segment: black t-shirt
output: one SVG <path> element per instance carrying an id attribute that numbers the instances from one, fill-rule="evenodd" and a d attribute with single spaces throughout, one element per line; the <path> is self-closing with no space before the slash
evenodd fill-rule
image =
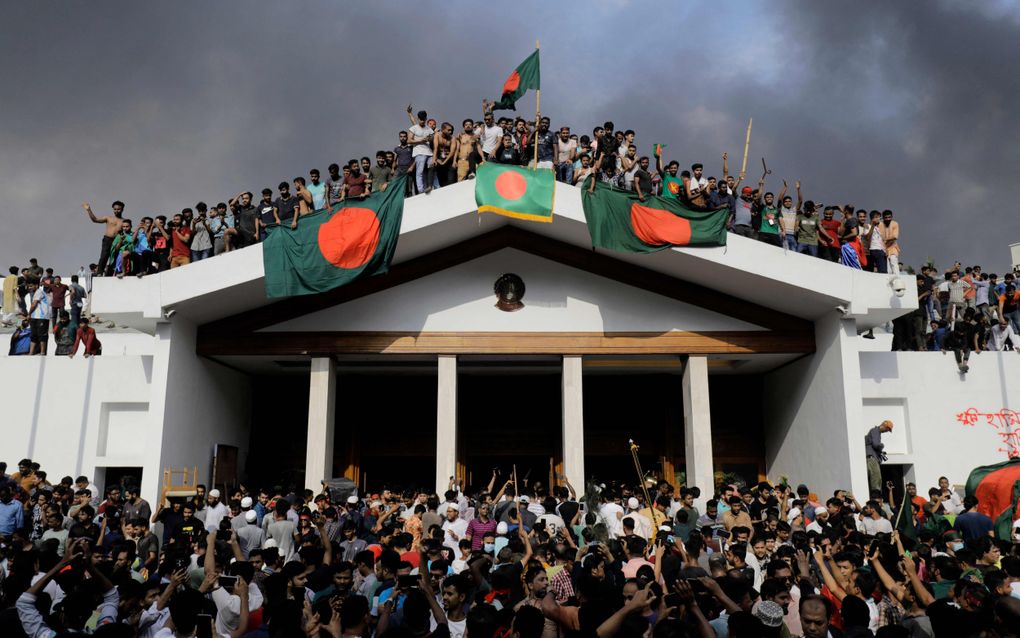
<path id="1" fill-rule="evenodd" d="M 550 161 L 554 160 L 554 145 L 556 141 L 556 135 L 549 131 L 537 133 L 536 138 L 538 145 L 538 161 Z"/>
<path id="2" fill-rule="evenodd" d="M 396 170 L 398 174 L 404 174 L 413 162 L 412 155 L 412 148 L 409 144 L 408 146 L 398 146 L 394 148 Z"/>
<path id="3" fill-rule="evenodd" d="M 273 214 L 274 203 L 268 203 L 260 202 L 254 209 L 258 217 L 263 225 L 275 224 L 276 222 L 275 218 Z M 281 220 L 282 218 L 282 211 L 281 213 Z"/>
<path id="4" fill-rule="evenodd" d="M 298 204 L 298 198 L 295 196 L 291 196 L 286 199 L 281 197 L 276 199 L 273 204 L 277 207 L 279 216 L 282 223 L 293 218 L 294 211 Z"/>
<path id="5" fill-rule="evenodd" d="M 650 173 L 642 169 L 638 168 L 634 175 L 634 182 L 639 185 L 641 194 L 649 195 L 652 191 L 652 179 Z"/>
<path id="6" fill-rule="evenodd" d="M 520 164 L 520 158 L 517 149 L 511 147 L 501 146 L 498 153 L 492 158 L 496 163 L 516 165 Z"/>
<path id="7" fill-rule="evenodd" d="M 250 236 L 254 234 L 257 214 L 254 206 L 250 205 L 244 206 L 239 205 L 235 206 L 234 211 L 238 231 L 246 234 Z M 270 210 L 270 217 L 272 216 Z"/>

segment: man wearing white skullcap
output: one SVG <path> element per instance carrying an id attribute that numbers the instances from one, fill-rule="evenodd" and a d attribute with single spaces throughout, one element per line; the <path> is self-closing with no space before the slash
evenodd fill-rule
<path id="1" fill-rule="evenodd" d="M 217 489 L 211 489 L 207 495 L 207 505 L 205 526 L 207 530 L 214 530 L 219 529 L 220 521 L 229 514 L 229 510 L 220 500 L 220 491 Z"/>

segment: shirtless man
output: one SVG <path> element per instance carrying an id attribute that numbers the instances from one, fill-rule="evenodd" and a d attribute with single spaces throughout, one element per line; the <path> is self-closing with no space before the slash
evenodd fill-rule
<path id="1" fill-rule="evenodd" d="M 471 166 L 470 158 L 473 152 L 481 153 L 476 136 L 474 134 L 474 123 L 472 119 L 468 118 L 463 121 L 464 130 L 454 139 L 451 155 L 456 157 L 456 180 L 459 182 L 467 178 L 470 172 Z"/>
<path id="2" fill-rule="evenodd" d="M 438 182 L 440 186 L 445 186 L 452 182 L 449 178 L 450 169 L 453 159 L 452 149 L 453 141 L 453 129 L 452 124 L 445 122 L 441 126 L 438 133 L 433 140 L 433 156 L 434 160 L 432 169 L 432 173 L 438 176 Z"/>
<path id="3" fill-rule="evenodd" d="M 102 240 L 100 257 L 97 263 L 99 264 L 99 275 L 104 277 L 107 273 L 107 267 L 114 239 L 121 229 L 121 225 L 124 206 L 123 202 L 119 201 L 115 201 L 112 205 L 112 215 L 101 217 L 97 217 L 93 212 L 88 202 L 83 202 L 82 207 L 88 215 L 90 219 L 93 223 L 101 223 L 105 224 L 104 236 Z"/>
<path id="4" fill-rule="evenodd" d="M 297 224 L 297 217 L 306 215 L 313 211 L 313 197 L 311 192 L 307 189 L 304 177 L 296 177 L 293 181 L 296 195 L 298 200 L 296 210 L 297 214 L 292 221 L 291 228 L 296 228 Z"/>

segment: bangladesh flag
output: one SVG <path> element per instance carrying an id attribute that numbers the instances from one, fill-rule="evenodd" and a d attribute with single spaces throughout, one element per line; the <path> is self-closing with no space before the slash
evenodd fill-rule
<path id="1" fill-rule="evenodd" d="M 903 501 L 900 506 L 895 517 L 896 529 L 902 536 L 915 540 L 918 538 L 917 530 L 917 523 L 916 516 L 918 512 L 917 506 L 905 495 Z"/>
<path id="2" fill-rule="evenodd" d="M 510 75 L 504 83 L 500 100 L 492 105 L 492 110 L 515 110 L 515 103 L 530 89 L 540 90 L 540 74 L 539 49 L 537 49 L 525 59 Z"/>
<path id="3" fill-rule="evenodd" d="M 266 297 L 281 297 L 323 292 L 346 284 L 358 278 L 387 272 L 396 246 L 402 219 L 405 175 L 390 181 L 386 190 L 374 193 L 362 200 L 350 200 L 299 218 L 297 230 L 284 225 L 271 229 L 263 247 Z"/>
<path id="4" fill-rule="evenodd" d="M 995 520 L 997 533 L 1000 528 L 999 518 L 1009 514 L 1011 526 L 1017 497 L 1016 492 L 1016 484 L 1020 479 L 1020 458 L 1014 458 L 1001 463 L 978 467 L 971 471 L 965 487 L 965 495 L 975 497 L 978 501 L 977 510 Z M 1010 540 L 1008 533 L 1003 539 Z"/>
<path id="5" fill-rule="evenodd" d="M 475 197 L 479 213 L 490 212 L 515 218 L 545 222 L 551 222 L 555 188 L 555 178 L 552 170 L 548 169 L 533 170 L 511 165 L 503 165 L 492 162 L 485 162 L 477 167 L 475 183 Z"/>
<path id="6" fill-rule="evenodd" d="M 729 208 L 713 210 L 696 210 L 685 207 L 677 200 L 648 195 L 642 202 L 636 193 L 615 189 L 607 184 L 596 182 L 594 192 L 589 192 L 587 180 L 582 190 L 582 204 L 593 246 L 623 252 L 650 253 L 674 246 L 724 246 L 726 242 L 726 224 L 729 214 Z"/>

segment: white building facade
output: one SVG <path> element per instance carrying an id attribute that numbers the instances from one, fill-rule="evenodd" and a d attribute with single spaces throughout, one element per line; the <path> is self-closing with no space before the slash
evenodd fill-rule
<path id="1" fill-rule="evenodd" d="M 887 437 L 887 477 L 932 486 L 942 474 L 960 485 L 974 466 L 1005 460 L 1017 444 L 1008 411 L 1020 409 L 1020 356 L 1013 352 L 973 355 L 968 376 L 960 375 L 950 354 L 874 351 L 889 342 L 863 340 L 857 335 L 916 308 L 914 279 L 857 271 L 733 235 L 725 248 L 676 248 L 645 256 L 592 250 L 577 188 L 557 184 L 553 224 L 477 215 L 472 183 L 463 183 L 407 200 L 392 271 L 313 297 L 267 300 L 260 245 L 141 279 L 95 279 L 92 312 L 129 330 L 101 334 L 105 351 L 100 358 L 0 357 L 0 401 L 5 408 L 3 459 L 34 458 L 56 482 L 60 475 L 87 474 L 101 487 L 129 474 L 140 478 L 144 498 L 157 500 L 164 468 L 198 468 L 200 482 L 271 485 L 291 480 L 316 490 L 323 478 L 345 475 L 367 488 L 412 483 L 444 490 L 454 475 L 468 485 L 485 486 L 494 468 L 504 473 L 514 464 L 554 483 L 567 480 L 580 491 L 586 478 L 635 480 L 626 442 L 638 441 L 645 470 L 706 489 L 721 478 L 802 482 L 823 496 L 838 488 L 868 493 L 863 438 L 869 428 L 888 417 L 897 425 Z M 524 308 L 510 313 L 497 307 L 492 283 L 507 272 L 525 282 Z M 237 453 L 237 468 L 213 477 L 214 453 Z"/>

